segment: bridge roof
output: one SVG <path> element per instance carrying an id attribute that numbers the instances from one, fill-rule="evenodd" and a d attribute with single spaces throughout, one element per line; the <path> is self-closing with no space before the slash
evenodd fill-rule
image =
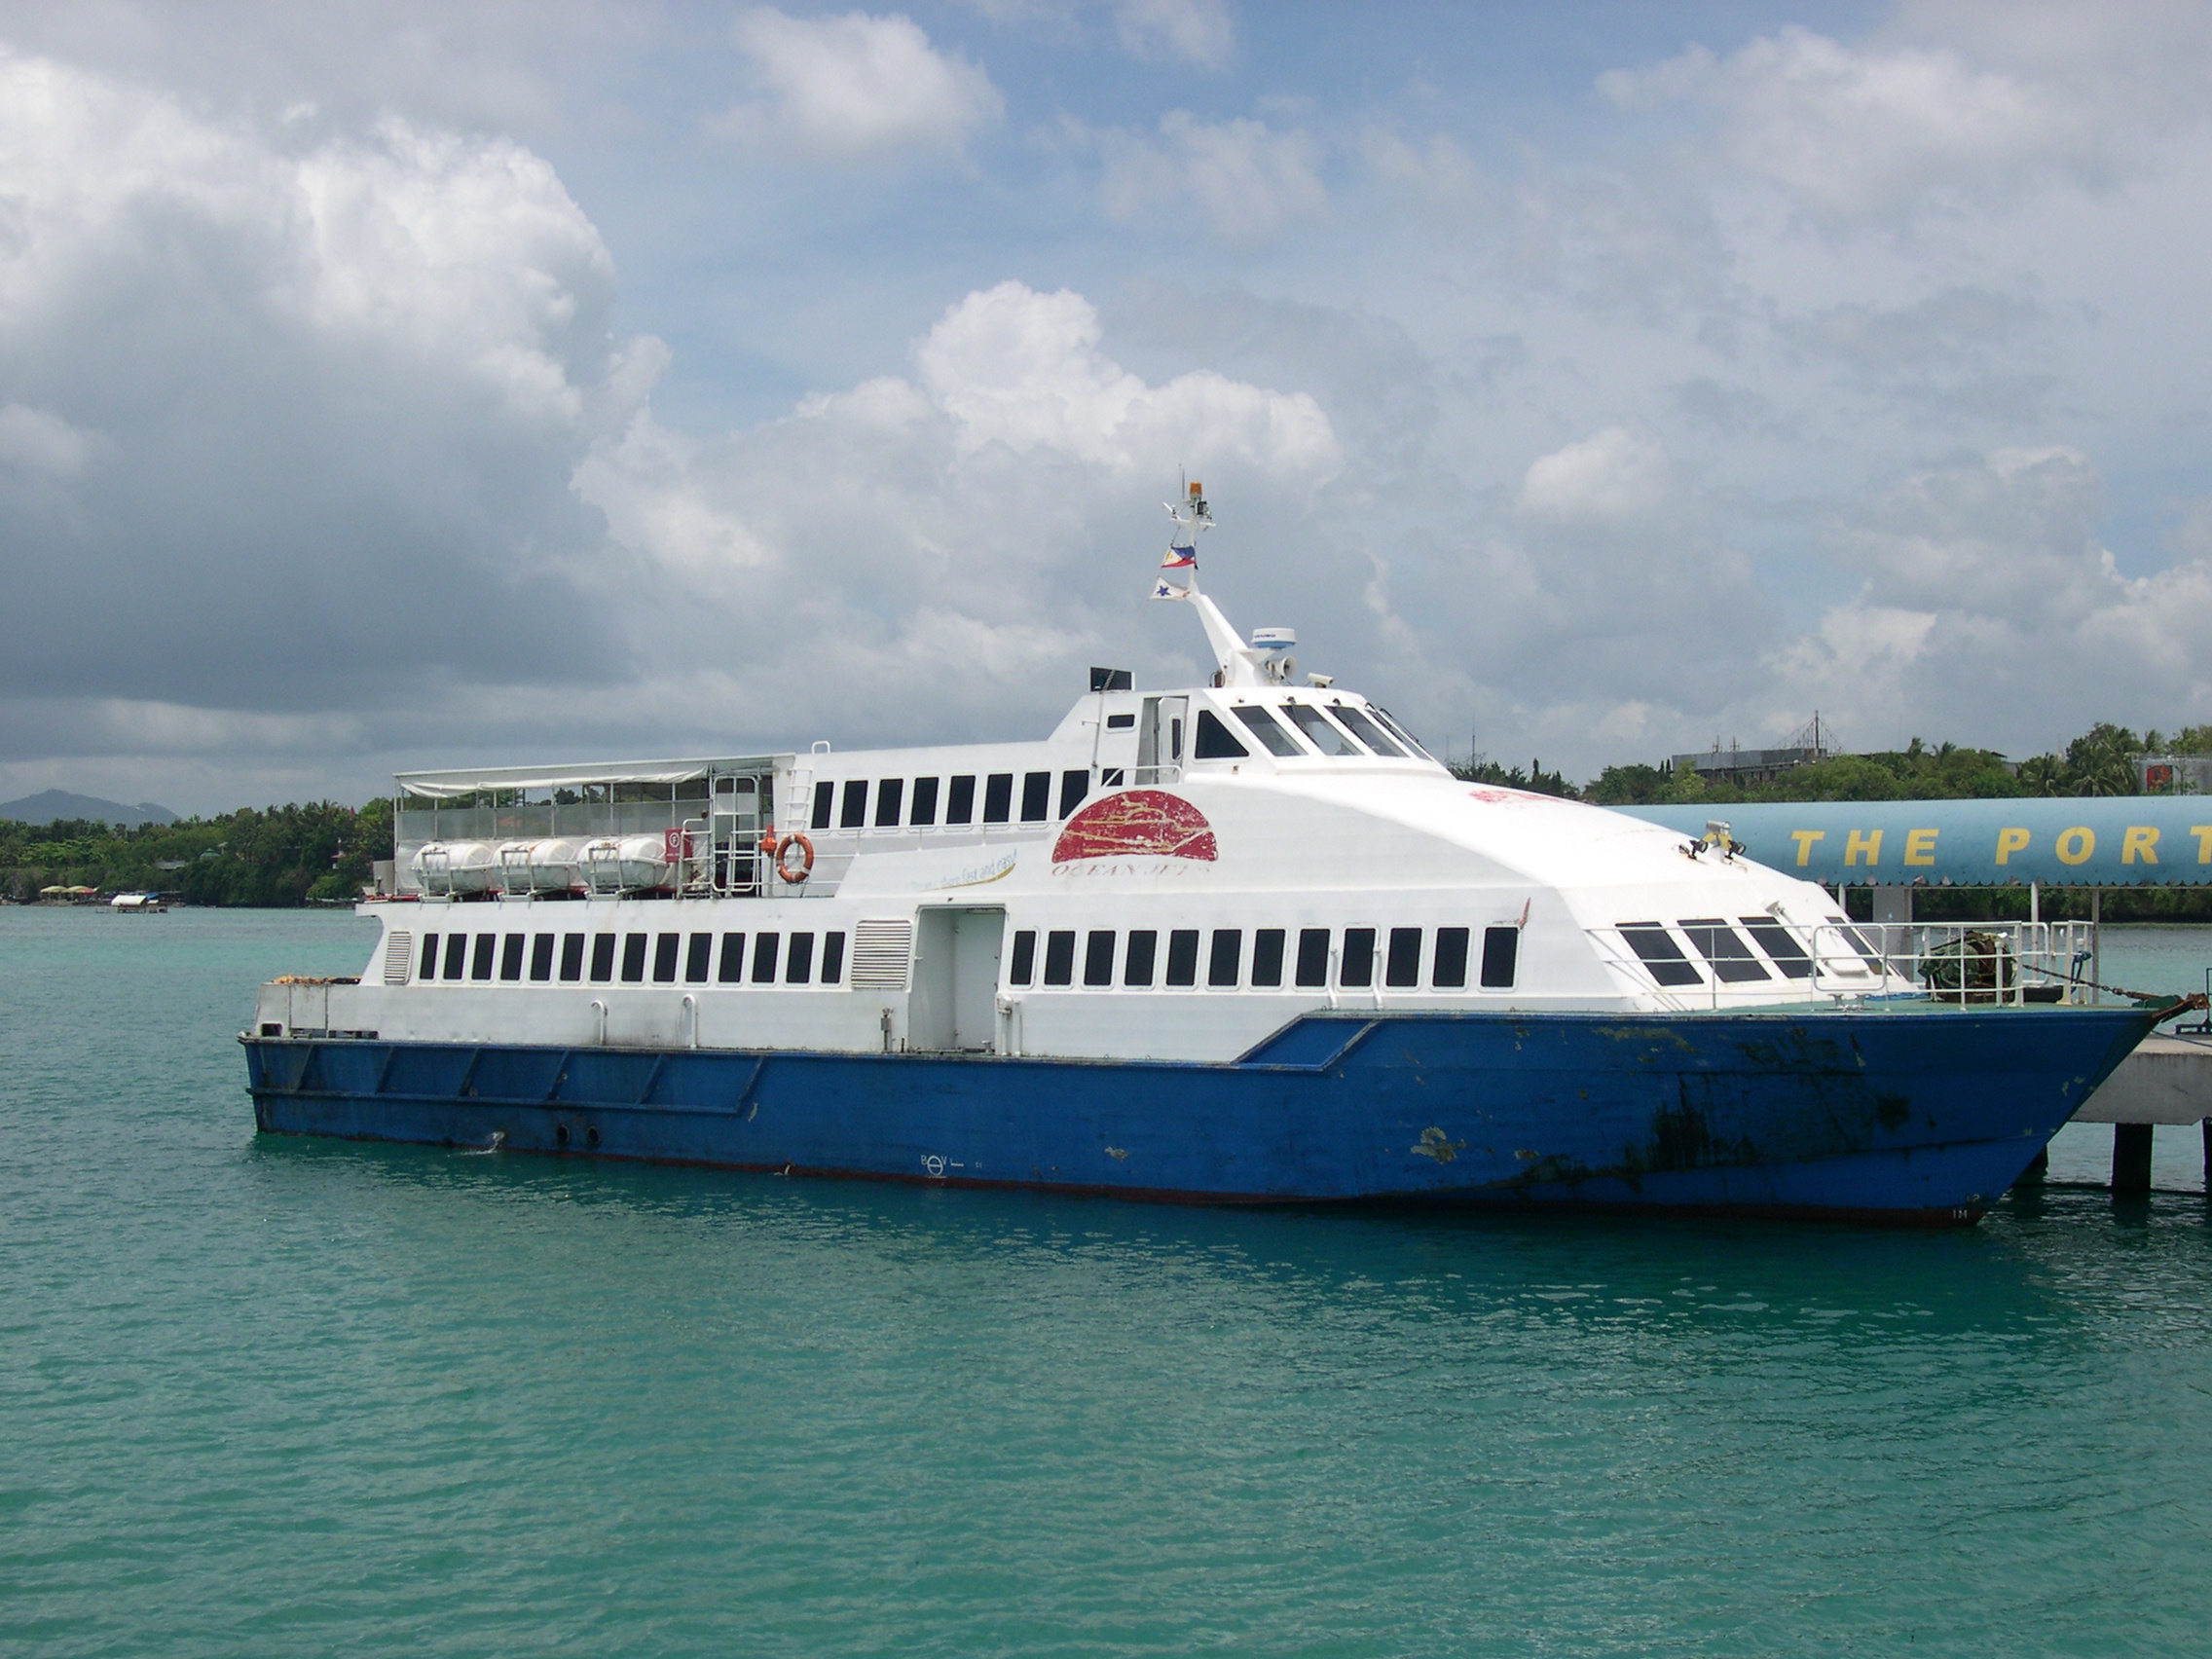
<path id="1" fill-rule="evenodd" d="M 1616 809 L 1694 837 L 1712 821 L 1725 822 L 1752 860 L 1828 885 L 2004 885 L 2094 886 L 2212 884 L 2212 796 L 1727 804 Z"/>

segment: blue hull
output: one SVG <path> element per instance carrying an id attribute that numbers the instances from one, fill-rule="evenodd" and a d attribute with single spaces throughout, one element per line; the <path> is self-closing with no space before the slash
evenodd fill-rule
<path id="1" fill-rule="evenodd" d="M 1393 1199 L 1806 1214 L 1949 1225 L 1973 1222 L 2152 1026 L 2142 1011 L 2053 1008 L 1932 1011 L 1924 1007 L 1703 1014 L 1328 1014 L 1304 1016 L 1235 1063 L 1213 1064 L 931 1055 L 531 1047 L 243 1037 L 261 1130 L 774 1170 L 1203 1201 L 1284 1202 Z"/>

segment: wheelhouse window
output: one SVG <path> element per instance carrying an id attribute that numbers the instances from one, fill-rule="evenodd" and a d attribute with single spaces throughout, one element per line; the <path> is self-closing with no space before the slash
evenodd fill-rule
<path id="1" fill-rule="evenodd" d="M 1330 930 L 1323 928 L 1308 928 L 1300 930 L 1296 968 L 1296 984 L 1301 987 L 1325 987 L 1328 981 L 1330 940 Z"/>
<path id="2" fill-rule="evenodd" d="M 1619 931 L 1655 981 L 1662 986 L 1694 985 L 1704 983 L 1703 975 L 1683 954 L 1662 924 L 1655 922 L 1622 924 Z"/>
<path id="3" fill-rule="evenodd" d="M 1008 823 L 1012 816 L 1014 774 L 988 774 L 985 781 L 983 821 L 986 825 Z"/>
<path id="4" fill-rule="evenodd" d="M 1413 756 L 1422 758 L 1432 758 L 1427 753 L 1387 711 L 1371 703 L 1368 707 L 1368 713 L 1395 738 Z"/>
<path id="5" fill-rule="evenodd" d="M 1711 966 L 1715 977 L 1723 982 L 1766 981 L 1771 976 L 1737 931 L 1721 918 L 1683 920 L 1679 925 L 1684 935 Z"/>
<path id="6" fill-rule="evenodd" d="M 529 971 L 529 978 L 535 982 L 550 981 L 552 974 L 555 940 L 555 936 L 551 934 L 538 934 L 533 939 Z"/>
<path id="7" fill-rule="evenodd" d="M 1387 757 L 1405 757 L 1405 752 L 1388 738 L 1373 720 L 1358 708 L 1332 701 L 1328 711 L 1335 719 L 1377 755 Z"/>
<path id="8" fill-rule="evenodd" d="M 822 781 L 815 784 L 810 827 L 816 830 L 827 830 L 831 826 L 834 806 L 835 785 L 830 781 Z"/>
<path id="9" fill-rule="evenodd" d="M 1283 712 L 1321 755 L 1329 756 L 1360 756 L 1365 753 L 1325 717 L 1318 708 L 1289 700 L 1283 707 Z"/>
<path id="10" fill-rule="evenodd" d="M 1345 930 L 1339 981 L 1346 987 L 1362 988 L 1372 986 L 1377 929 L 1366 928 Z"/>
<path id="11" fill-rule="evenodd" d="M 1200 709 L 1198 715 L 1193 753 L 1194 759 L 1235 759 L 1249 757 L 1249 751 L 1210 710 Z"/>
<path id="12" fill-rule="evenodd" d="M 1812 967 L 1807 951 L 1788 928 L 1773 916 L 1762 915 L 1739 918 L 1744 928 L 1785 977 L 1791 978 L 1810 977 Z"/>
<path id="13" fill-rule="evenodd" d="M 1112 985 L 1116 937 L 1116 932 L 1110 931 L 1091 931 L 1086 940 L 1084 982 L 1087 986 L 1100 987 Z"/>
<path id="14" fill-rule="evenodd" d="M 908 823 L 910 827 L 921 828 L 934 826 L 937 822 L 940 787 L 940 778 L 932 776 L 914 779 Z"/>
<path id="15" fill-rule="evenodd" d="M 1063 986 L 1072 984 L 1076 938 L 1075 930 L 1054 930 L 1047 933 L 1044 983 L 1049 986 Z"/>
<path id="16" fill-rule="evenodd" d="M 1212 935 L 1208 970 L 1208 985 L 1214 987 L 1236 987 L 1241 977 L 1242 931 L 1235 929 L 1216 929 Z"/>
<path id="17" fill-rule="evenodd" d="M 976 787 L 976 778 L 972 775 L 959 775 L 951 777 L 947 797 L 945 823 L 949 826 L 965 826 L 973 823 Z"/>
<path id="18" fill-rule="evenodd" d="M 1485 929 L 1479 984 L 1485 989 L 1510 989 L 1516 978 L 1518 946 L 1521 929 L 1511 926 L 1497 926 Z"/>
<path id="19" fill-rule="evenodd" d="M 1169 935 L 1165 981 L 1169 987 L 1187 987 L 1196 985 L 1200 932 L 1194 930 L 1172 930 Z"/>
<path id="20" fill-rule="evenodd" d="M 1884 965 L 1882 955 L 1861 931 L 1841 918 L 1832 918 L 1830 925 L 1859 955 L 1867 971 L 1880 973 Z M 1857 967 L 1844 963 L 1844 972 L 1858 972 Z"/>
<path id="21" fill-rule="evenodd" d="M 1072 815 L 1079 807 L 1088 793 L 1089 773 L 1088 768 L 1063 770 L 1061 775 L 1058 811 L 1057 816 L 1064 819 Z"/>
<path id="22" fill-rule="evenodd" d="M 902 779 L 887 779 L 878 783 L 874 824 L 879 829 L 895 829 L 901 826 L 905 782 Z"/>
<path id="23" fill-rule="evenodd" d="M 1124 985 L 1131 987 L 1151 987 L 1154 981 L 1158 936 L 1157 932 L 1150 930 L 1132 930 L 1128 937 L 1124 968 Z"/>
<path id="24" fill-rule="evenodd" d="M 1294 737 L 1263 707 L 1255 705 L 1237 705 L 1231 711 L 1240 722 L 1244 724 L 1271 754 L 1279 756 L 1296 756 L 1305 753 Z"/>
<path id="25" fill-rule="evenodd" d="M 1279 987 L 1282 982 L 1282 972 L 1287 932 L 1282 929 L 1261 929 L 1254 933 L 1251 983 L 1256 987 Z"/>
<path id="26" fill-rule="evenodd" d="M 1045 822 L 1049 815 L 1051 778 L 1050 772 L 1031 772 L 1024 775 L 1021 817 L 1024 823 Z"/>
<path id="27" fill-rule="evenodd" d="M 866 780 L 849 780 L 844 784 L 839 828 L 848 830 L 862 828 L 866 825 L 868 788 Z"/>
<path id="28" fill-rule="evenodd" d="M 1009 969 L 1009 984 L 1016 986 L 1029 986 L 1033 981 L 1035 953 L 1037 934 L 1032 929 L 1015 932 Z"/>
<path id="29" fill-rule="evenodd" d="M 742 982 L 744 977 L 746 934 L 742 932 L 728 932 L 721 935 L 721 951 L 719 975 L 719 981 L 725 984 Z"/>
<path id="30" fill-rule="evenodd" d="M 1389 931 L 1385 968 L 1385 982 L 1387 986 L 1396 988 L 1419 987 L 1422 930 L 1416 928 L 1394 928 Z"/>

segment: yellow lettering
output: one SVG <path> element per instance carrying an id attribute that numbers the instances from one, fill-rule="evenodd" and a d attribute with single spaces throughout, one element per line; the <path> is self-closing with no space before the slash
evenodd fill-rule
<path id="1" fill-rule="evenodd" d="M 1994 862 L 2000 866 L 2008 864 L 2010 854 L 2024 850 L 2029 846 L 2031 838 L 2030 831 L 2023 828 L 2003 828 L 1998 831 Z"/>
<path id="2" fill-rule="evenodd" d="M 2201 865 L 2212 864 L 2212 826 L 2192 826 L 2189 832 L 2196 837 L 2198 842 L 2198 855 L 2197 862 Z"/>
<path id="3" fill-rule="evenodd" d="M 1862 831 L 1854 830 L 1847 833 L 1844 864 L 1848 866 L 1857 865 L 1862 852 L 1866 866 L 1871 866 L 1878 865 L 1883 830 Z"/>
<path id="4" fill-rule="evenodd" d="M 1796 844 L 1796 866 L 1807 867 L 1812 845 L 1825 837 L 1825 831 L 1798 830 L 1789 832 L 1791 838 Z M 2212 827 L 2207 827 L 2207 836 L 2212 838 Z"/>
<path id="5" fill-rule="evenodd" d="M 1908 831 L 1905 838 L 1903 863 L 1908 866 L 1931 866 L 1935 864 L 1934 850 L 1938 831 L 1935 829 L 1921 829 Z"/>
<path id="6" fill-rule="evenodd" d="M 2156 847 L 2160 832 L 2156 827 L 2129 826 L 2124 830 L 2120 861 L 2124 864 L 2135 864 L 2139 852 L 2145 863 L 2155 865 L 2158 863 Z"/>
<path id="7" fill-rule="evenodd" d="M 2080 866 L 2093 854 L 2095 843 L 2094 831 L 2085 827 L 2073 827 L 2059 833 L 2053 849 L 2060 862 L 2069 866 Z"/>

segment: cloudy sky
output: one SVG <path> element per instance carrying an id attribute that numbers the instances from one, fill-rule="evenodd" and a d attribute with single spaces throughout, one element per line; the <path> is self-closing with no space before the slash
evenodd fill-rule
<path id="1" fill-rule="evenodd" d="M 1179 468 L 1206 480 L 1220 525 L 1202 549 L 1204 583 L 1240 626 L 1294 625 L 1302 662 L 1377 695 L 1439 746 L 1595 770 L 1721 739 L 1779 742 L 1818 710 L 1851 748 L 1887 747 L 1918 732 L 2034 754 L 2104 718 L 2172 727 L 2212 715 L 2212 15 L 2199 5 L 1238 6 L 1232 0 L 976 0 L 881 12 L 776 7 L 0 4 L 0 798 L 52 786 L 189 809 L 377 792 L 394 767 L 1037 735 L 1065 711 L 1093 662 L 1180 682 L 1203 666 L 1195 618 L 1144 600 Z"/>

